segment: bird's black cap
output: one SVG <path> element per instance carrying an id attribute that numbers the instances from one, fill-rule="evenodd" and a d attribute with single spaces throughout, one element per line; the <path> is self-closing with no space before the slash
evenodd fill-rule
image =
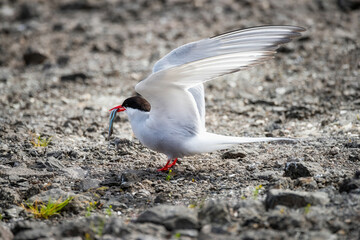
<path id="1" fill-rule="evenodd" d="M 142 111 L 149 112 L 151 108 L 151 106 L 149 102 L 142 97 L 140 96 L 136 96 L 128 98 L 123 102 L 122 106 L 126 108 L 130 108 L 137 109 Z"/>

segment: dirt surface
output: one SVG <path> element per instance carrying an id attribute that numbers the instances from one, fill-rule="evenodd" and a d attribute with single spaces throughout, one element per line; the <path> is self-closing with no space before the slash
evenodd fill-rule
<path id="1" fill-rule="evenodd" d="M 151 1 L 79 1 L 5 0 L 0 3 L 0 238 L 7 239 L 169 239 L 360 239 L 360 25 L 360 4 L 358 0 L 239 1 L 173 0 Z M 161 173 L 155 170 L 165 164 L 167 158 L 142 146 L 134 136 L 125 113 L 116 120 L 112 140 L 106 142 L 109 110 L 134 94 L 134 85 L 149 74 L 154 63 L 171 50 L 183 44 L 235 29 L 268 24 L 298 25 L 307 29 L 302 37 L 280 48 L 276 58 L 260 66 L 206 83 L 207 131 L 236 136 L 286 136 L 300 139 L 296 144 L 246 144 L 227 150 L 180 159 L 171 173 Z M 37 200 L 64 199 L 69 196 L 75 197 L 61 213 L 46 220 L 35 219 L 19 205 Z M 33 143 L 35 136 L 52 139 L 47 147 L 35 147 Z M 90 202 L 97 206 L 89 209 Z"/>

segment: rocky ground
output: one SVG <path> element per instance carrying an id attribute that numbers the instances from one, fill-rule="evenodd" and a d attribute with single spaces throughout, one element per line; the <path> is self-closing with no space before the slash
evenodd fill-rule
<path id="1" fill-rule="evenodd" d="M 106 0 L 101 1 L 69 0 L 64 1 L 20 0 L 15 1 L 3 0 L 0 4 L 0 239 L 274 239 L 359 239 L 360 235 L 360 19 L 359 0 L 237 1 L 186 0 L 128 1 Z M 115 122 L 113 139 L 106 141 L 109 109 L 134 94 L 134 85 L 149 74 L 155 61 L 172 49 L 185 43 L 235 29 L 266 24 L 282 24 L 302 26 L 308 29 L 301 38 L 282 47 L 274 59 L 261 66 L 206 83 L 207 127 L 209 131 L 227 135 L 244 136 L 287 136 L 301 139 L 295 144 L 254 144 L 242 145 L 230 150 L 183 158 L 171 173 L 161 173 L 155 170 L 165 164 L 167 157 L 143 147 L 133 135 L 125 113 Z M 21 204 L 60 199 L 64 200 L 69 196 L 75 197 L 60 213 L 46 220 L 34 218 Z M 33 144 L 38 136 L 51 139 L 49 146 L 37 147 Z"/>

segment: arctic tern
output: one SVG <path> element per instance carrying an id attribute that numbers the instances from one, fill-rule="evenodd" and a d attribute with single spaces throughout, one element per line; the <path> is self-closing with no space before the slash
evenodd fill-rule
<path id="1" fill-rule="evenodd" d="M 229 148 L 237 144 L 286 140 L 292 141 L 288 138 L 246 137 L 239 137 L 225 136 L 207 132 L 205 128 L 205 104 L 203 83 L 221 76 L 239 71 L 264 62 L 274 57 L 277 48 L 282 44 L 290 42 L 293 38 L 300 37 L 305 28 L 285 25 L 283 26 L 262 26 L 233 31 L 184 45 L 175 49 L 155 63 L 151 74 L 135 86 L 135 91 L 141 95 L 128 98 L 120 105 L 111 109 L 108 139 L 112 133 L 113 121 L 117 112 L 125 111 L 127 115 L 134 133 L 141 143 L 151 149 L 168 155 L 168 162 L 158 171 L 166 171 L 176 164 L 177 158 L 202 153 Z"/>

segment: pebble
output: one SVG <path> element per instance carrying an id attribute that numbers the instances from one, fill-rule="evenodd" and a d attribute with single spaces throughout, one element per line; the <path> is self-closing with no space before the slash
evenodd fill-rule
<path id="1" fill-rule="evenodd" d="M 316 205 L 326 205 L 329 201 L 328 195 L 324 192 L 309 192 L 295 191 L 287 190 L 271 189 L 268 193 L 265 200 L 265 205 L 267 209 L 272 208 L 278 205 L 283 205 L 292 208 L 298 208 L 307 206 L 307 204 Z"/>

